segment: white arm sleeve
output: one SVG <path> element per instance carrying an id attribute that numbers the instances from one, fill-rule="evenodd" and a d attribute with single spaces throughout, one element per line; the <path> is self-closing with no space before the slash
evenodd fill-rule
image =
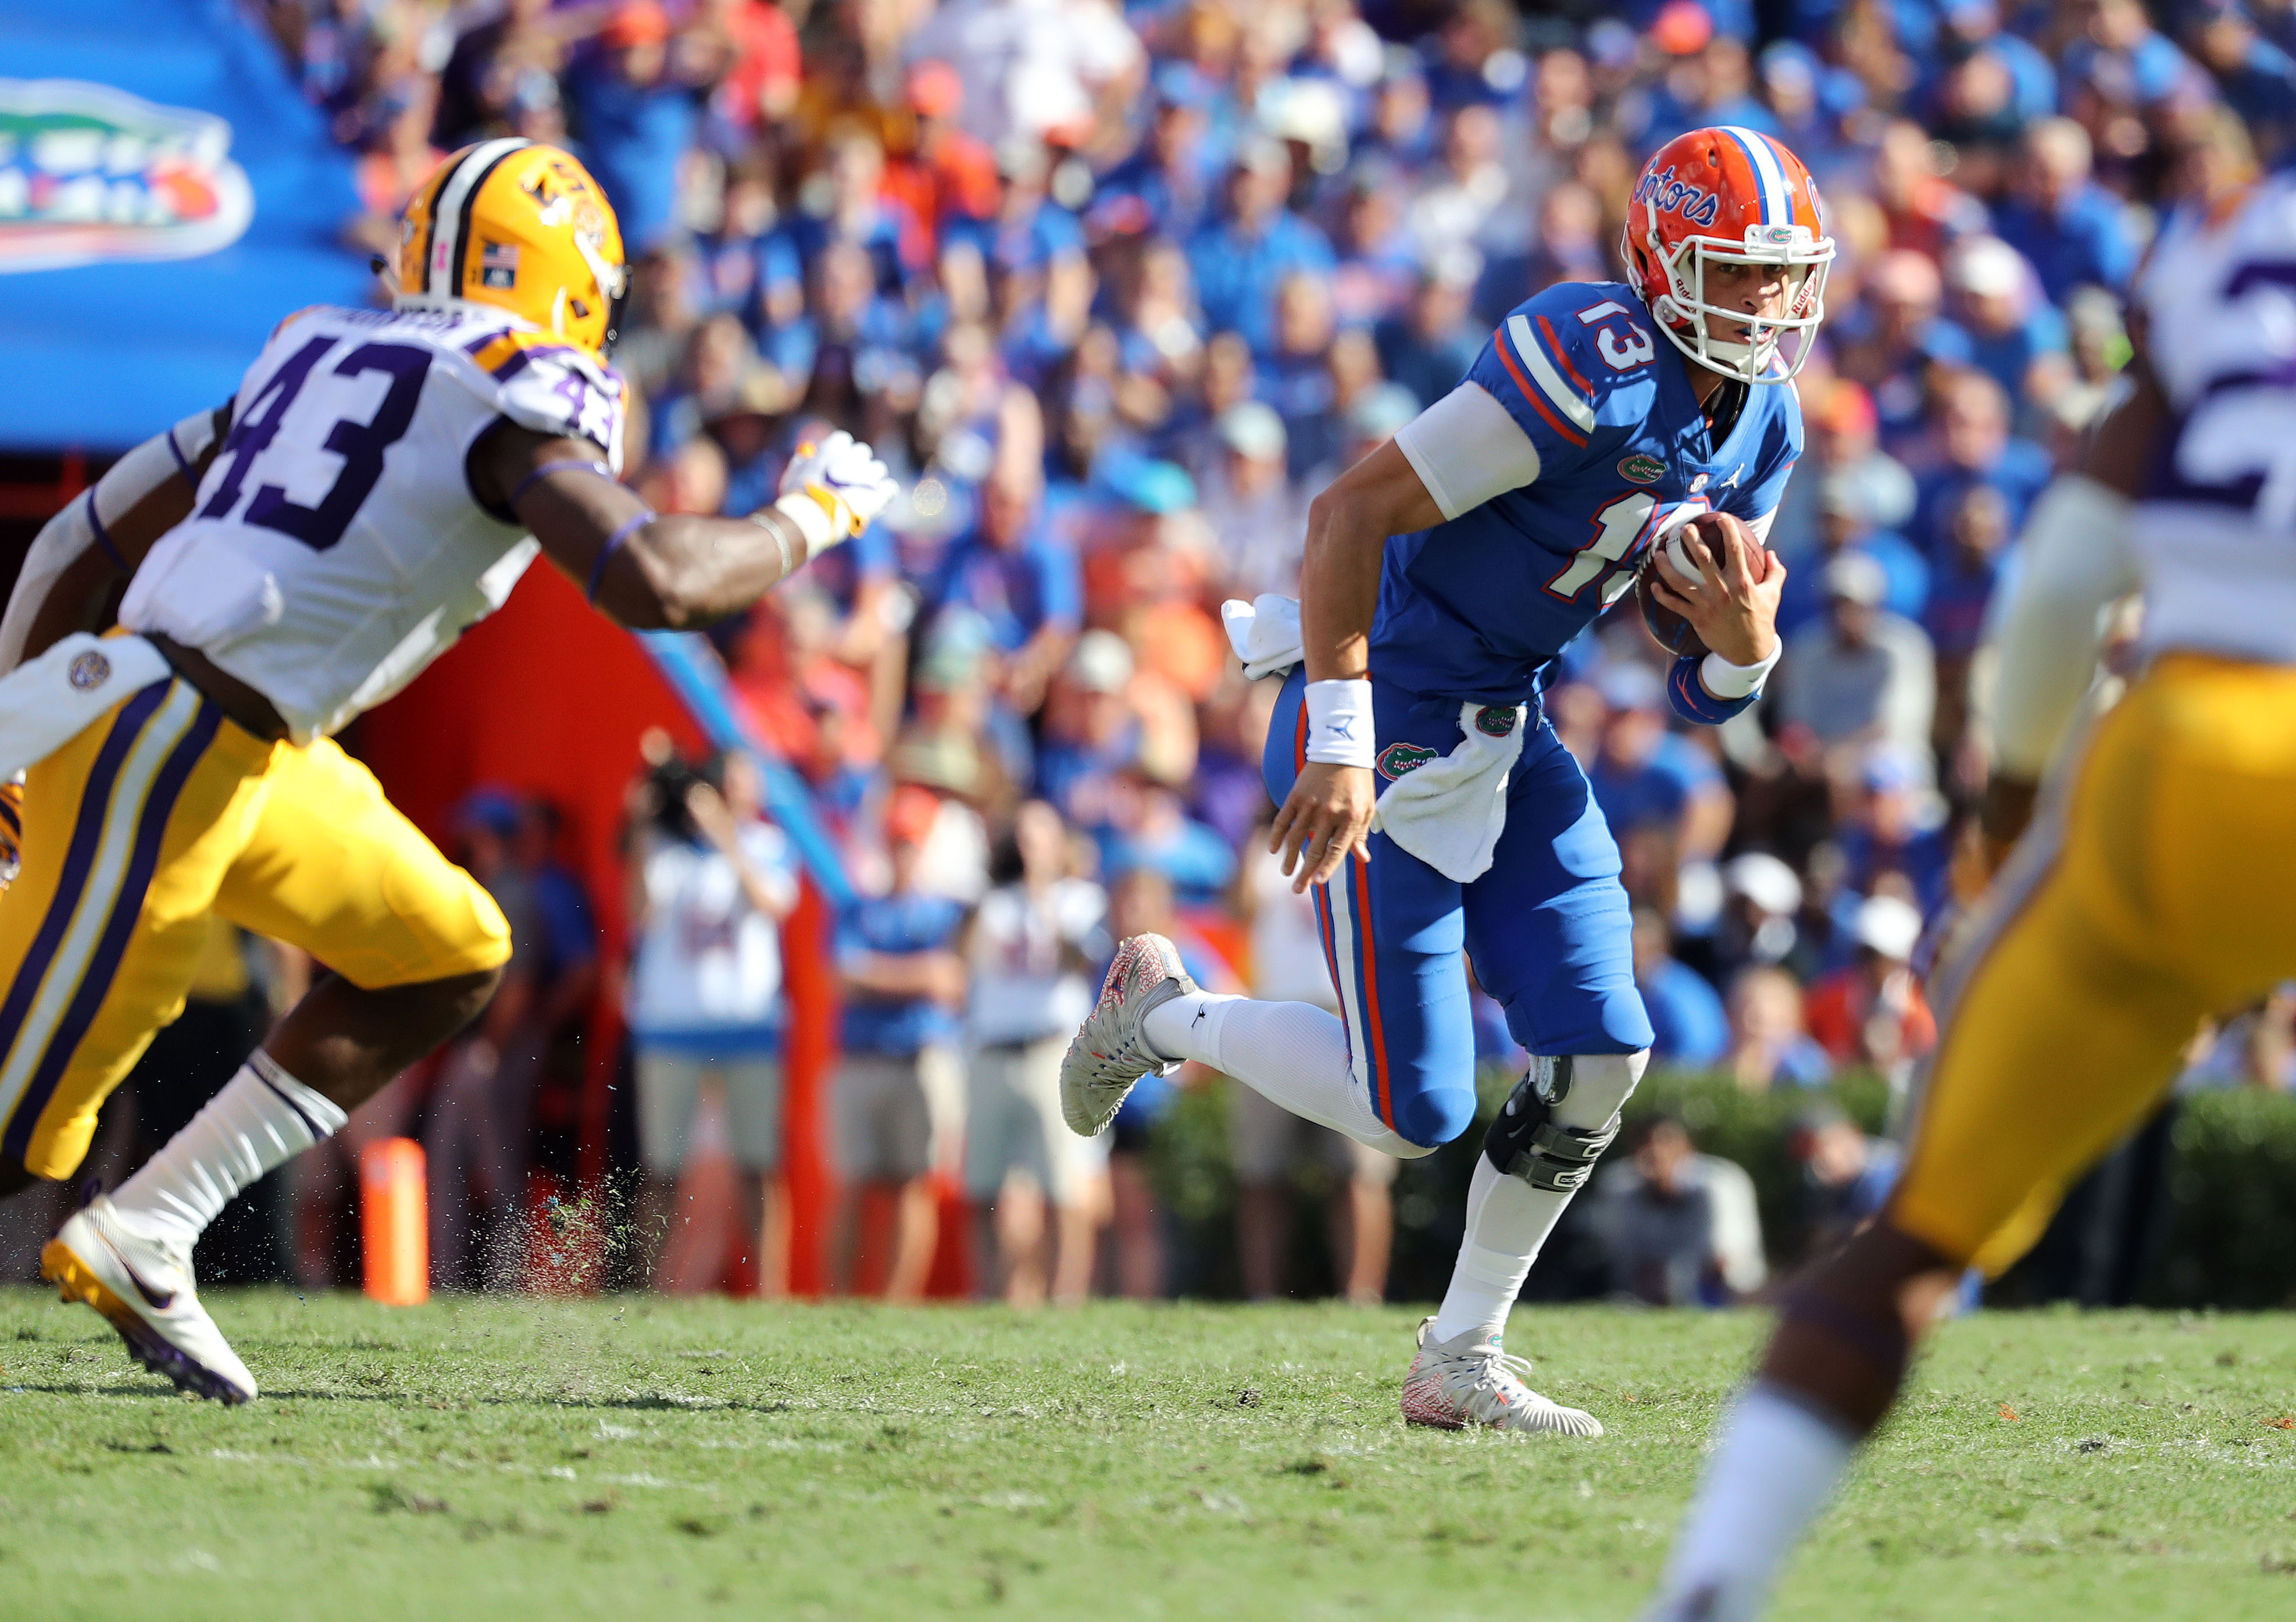
<path id="1" fill-rule="evenodd" d="M 1431 406 L 1395 434 L 1395 440 L 1447 520 L 1454 519 L 1505 491 L 1530 484 L 1538 478 L 1542 467 L 1536 446 L 1502 405 L 1477 383 L 1468 381 Z"/>
<path id="2" fill-rule="evenodd" d="M 2142 583 L 2129 541 L 2129 502 L 2085 474 L 2067 474 L 2057 479 L 2038 502 L 2024 531 L 2021 574 L 2000 624 L 1993 699 L 1996 759 L 2002 770 L 2030 779 L 2041 777 L 2095 674 L 2102 611 L 2112 601 L 2140 589 Z"/>
<path id="3" fill-rule="evenodd" d="M 90 498 L 76 498 L 42 528 L 27 551 L 0 622 L 0 675 L 22 663 L 27 638 L 56 580 L 69 565 L 98 543 L 89 510 L 92 498 L 96 522 L 113 523 L 179 471 L 186 473 L 214 439 L 211 412 L 200 412 L 131 449 L 104 473 Z"/>

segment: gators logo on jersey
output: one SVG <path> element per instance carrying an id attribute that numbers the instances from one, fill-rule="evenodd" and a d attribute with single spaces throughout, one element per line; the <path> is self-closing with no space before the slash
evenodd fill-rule
<path id="1" fill-rule="evenodd" d="M 1504 738 L 1513 731 L 1518 717 L 1516 709 L 1513 706 L 1486 706 L 1477 711 L 1475 724 L 1478 732 L 1496 738 Z"/>
<path id="2" fill-rule="evenodd" d="M 1634 453 L 1621 459 L 1617 465 L 1617 470 L 1621 476 L 1636 484 L 1652 484 L 1662 477 L 1665 472 L 1665 465 L 1656 457 L 1642 453 Z"/>
<path id="3" fill-rule="evenodd" d="M 1378 754 L 1376 764 L 1378 773 L 1390 780 L 1395 780 L 1439 758 L 1439 752 L 1431 747 L 1405 742 L 1398 742 L 1389 745 Z"/>

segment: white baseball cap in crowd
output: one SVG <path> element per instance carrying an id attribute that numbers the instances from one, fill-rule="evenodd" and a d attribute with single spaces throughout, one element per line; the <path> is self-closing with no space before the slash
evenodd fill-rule
<path id="1" fill-rule="evenodd" d="M 1743 896 L 1766 913 L 1787 918 L 1800 911 L 1803 898 L 1802 882 L 1789 865 L 1773 853 L 1751 851 L 1731 860 L 1724 874 L 1729 893 Z"/>
<path id="2" fill-rule="evenodd" d="M 1858 944 L 1890 960 L 1900 962 L 1909 960 L 1923 930 L 1920 912 L 1907 902 L 1893 895 L 1874 895 L 1862 902 L 1856 916 L 1855 931 Z"/>

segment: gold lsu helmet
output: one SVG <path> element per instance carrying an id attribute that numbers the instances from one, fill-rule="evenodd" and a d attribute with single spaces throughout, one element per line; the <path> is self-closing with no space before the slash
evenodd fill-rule
<path id="1" fill-rule="evenodd" d="M 611 347 L 628 279 L 617 217 L 596 181 L 575 158 L 562 149 L 521 138 L 498 138 L 470 145 L 450 156 L 418 190 L 403 216 L 395 302 L 401 309 L 449 309 L 475 303 L 506 310 L 603 359 Z"/>

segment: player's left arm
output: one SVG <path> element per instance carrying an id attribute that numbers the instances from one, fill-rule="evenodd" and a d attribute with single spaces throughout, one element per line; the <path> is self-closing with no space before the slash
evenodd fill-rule
<path id="1" fill-rule="evenodd" d="M 1734 475 L 1714 497 L 1715 508 L 1743 523 L 1754 544 L 1751 558 L 1734 547 L 1726 564 L 1718 568 L 1697 548 L 1659 548 L 1653 562 L 1652 593 L 1659 602 L 1687 618 L 1710 652 L 1702 657 L 1677 660 L 1667 687 L 1672 707 L 1687 720 L 1718 726 L 1756 704 L 1783 651 L 1775 620 L 1787 570 L 1767 545 L 1767 535 L 1805 442 L 1799 396 L 1791 382 L 1759 385 L 1744 409 L 1768 408 L 1769 418 L 1745 480 Z M 1697 562 L 1699 575 L 1694 579 L 1677 565 L 1686 557 Z"/>
<path id="2" fill-rule="evenodd" d="M 44 651 L 70 633 L 105 630 L 116 594 L 159 539 L 189 516 L 202 477 L 230 421 L 229 403 L 213 411 L 196 413 L 121 456 L 85 496 L 75 498 L 45 525 L 28 549 L 0 622 L 0 674 Z"/>
<path id="3" fill-rule="evenodd" d="M 1673 708 L 1686 720 L 1718 726 L 1755 704 L 1783 651 L 1775 620 L 1787 569 L 1765 544 L 1775 501 L 1745 523 L 1757 545 L 1751 559 L 1743 548 L 1733 548 L 1726 564 L 1718 567 L 1702 548 L 1685 548 L 1683 553 L 1698 565 L 1695 577 L 1681 570 L 1674 549 L 1661 546 L 1655 554 L 1653 593 L 1659 601 L 1690 621 L 1710 652 L 1676 660 L 1667 687 Z"/>
<path id="4" fill-rule="evenodd" d="M 895 484 L 868 447 L 840 432 L 801 451 L 784 474 L 780 498 L 745 518 L 653 514 L 636 493 L 613 478 L 597 443 L 542 432 L 505 420 L 474 448 L 468 469 L 472 493 L 492 512 L 512 515 L 534 534 L 545 555 L 572 579 L 585 583 L 589 600 L 610 617 L 632 629 L 694 629 L 742 613 L 807 561 L 860 532 L 893 498 Z"/>

